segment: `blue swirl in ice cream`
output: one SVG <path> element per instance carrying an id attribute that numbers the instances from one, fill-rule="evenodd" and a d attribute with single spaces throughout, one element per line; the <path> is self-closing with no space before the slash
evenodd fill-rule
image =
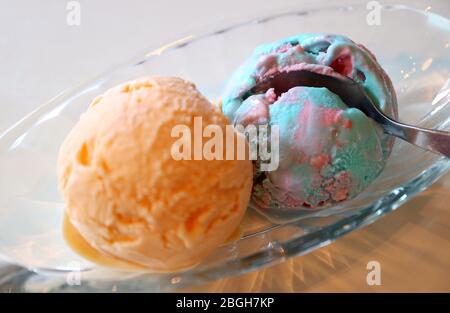
<path id="1" fill-rule="evenodd" d="M 241 125 L 257 124 L 278 125 L 280 130 L 280 157 L 278 170 L 270 172 L 259 172 L 259 160 L 255 164 L 256 170 L 254 178 L 253 200 L 263 208 L 279 208 L 285 210 L 293 210 L 307 207 L 314 208 L 355 197 L 377 177 L 384 167 L 393 145 L 393 138 L 383 132 L 380 126 L 358 109 L 348 107 L 341 98 L 325 88 L 298 86 L 278 94 L 272 89 L 254 95 L 253 88 L 268 78 L 284 72 L 306 70 L 340 78 L 347 77 L 359 83 L 365 90 L 377 106 L 390 116 L 397 117 L 397 105 L 395 92 L 390 79 L 378 63 L 374 55 L 366 48 L 341 35 L 321 34 L 301 34 L 256 48 L 251 57 L 235 71 L 229 80 L 222 98 L 222 110 L 232 123 Z"/>

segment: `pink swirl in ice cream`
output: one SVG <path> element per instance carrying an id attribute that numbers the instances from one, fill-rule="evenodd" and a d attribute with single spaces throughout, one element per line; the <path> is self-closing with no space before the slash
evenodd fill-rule
<path id="1" fill-rule="evenodd" d="M 304 34 L 257 47 L 250 58 L 232 75 L 222 98 L 222 110 L 236 124 L 259 124 L 278 125 L 280 129 L 280 165 L 277 170 L 270 172 L 258 171 L 260 162 L 255 162 L 256 170 L 254 178 L 253 200 L 261 207 L 267 209 L 295 210 L 307 207 L 316 207 L 353 198 L 377 177 L 383 168 L 390 153 L 393 142 L 392 137 L 386 135 L 378 125 L 358 109 L 348 107 L 339 96 L 330 91 L 327 86 L 319 87 L 296 86 L 282 91 L 269 88 L 264 92 L 255 92 L 255 87 L 274 76 L 295 71 L 304 70 L 341 78 L 347 77 L 359 83 L 375 103 L 388 115 L 397 117 L 396 97 L 391 81 L 372 54 L 364 47 L 343 36 L 326 34 Z"/>

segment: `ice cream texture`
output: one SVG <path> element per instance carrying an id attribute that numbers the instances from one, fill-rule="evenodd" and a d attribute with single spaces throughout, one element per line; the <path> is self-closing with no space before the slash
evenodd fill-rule
<path id="1" fill-rule="evenodd" d="M 165 77 L 152 77 L 125 83 L 111 89 L 95 99 L 68 135 L 61 147 L 58 159 L 58 174 L 59 188 L 66 203 L 66 216 L 82 238 L 94 249 L 109 257 L 155 271 L 173 271 L 195 265 L 229 237 L 240 223 L 248 203 L 252 184 L 252 163 L 248 160 L 175 160 L 171 153 L 172 144 L 178 139 L 171 136 L 171 130 L 176 125 L 186 125 L 192 128 L 194 117 L 202 117 L 204 127 L 211 125 L 226 126 L 229 122 L 222 113 L 197 91 L 194 85 L 179 78 Z"/>
<path id="2" fill-rule="evenodd" d="M 259 171 L 259 160 L 255 164 L 256 169 L 254 178 L 253 199 L 263 209 L 291 210 L 320 207 L 355 197 L 377 177 L 384 167 L 393 145 L 393 138 L 383 132 L 379 125 L 359 110 L 347 107 L 340 97 L 328 90 L 326 86 L 318 87 L 295 86 L 287 90 L 277 90 L 269 87 L 265 92 L 254 93 L 255 87 L 279 74 L 302 70 L 306 70 L 339 78 L 347 77 L 360 84 L 378 107 L 390 116 L 397 117 L 397 107 L 395 91 L 389 78 L 370 51 L 364 47 L 343 36 L 328 34 L 302 34 L 258 47 L 247 61 L 235 71 L 229 80 L 222 97 L 222 110 L 234 124 L 259 124 L 278 125 L 280 130 L 280 164 L 277 170 L 270 172 Z"/>

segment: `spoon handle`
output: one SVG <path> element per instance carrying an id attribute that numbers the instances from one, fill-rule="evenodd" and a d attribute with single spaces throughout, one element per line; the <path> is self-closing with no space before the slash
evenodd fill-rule
<path id="1" fill-rule="evenodd" d="M 450 158 L 450 132 L 446 131 L 432 130 L 418 127 L 398 122 L 393 120 L 386 116 L 384 116 L 384 121 L 379 121 L 383 126 L 385 131 L 390 134 L 400 138 L 419 147 L 433 152 L 438 153 Z"/>

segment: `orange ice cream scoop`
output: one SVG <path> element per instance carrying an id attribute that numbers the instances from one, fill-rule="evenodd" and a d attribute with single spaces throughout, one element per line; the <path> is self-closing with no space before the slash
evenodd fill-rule
<path id="1" fill-rule="evenodd" d="M 194 85 L 179 78 L 163 77 L 153 77 L 126 83 L 113 88 L 96 98 L 71 131 L 61 147 L 58 160 L 58 179 L 60 191 L 66 203 L 66 214 L 71 224 L 92 248 L 108 256 L 156 271 L 172 271 L 195 265 L 231 235 L 239 224 L 248 204 L 252 182 L 252 165 L 250 160 L 200 158 L 200 160 L 174 158 L 172 149 L 181 138 L 173 136 L 174 127 L 181 125 L 190 132 L 194 142 L 195 122 L 201 116 L 203 129 L 213 124 L 224 130 L 229 120 L 198 91 Z M 237 140 L 243 135 L 233 130 L 232 135 Z M 192 157 L 195 150 L 192 144 Z"/>

